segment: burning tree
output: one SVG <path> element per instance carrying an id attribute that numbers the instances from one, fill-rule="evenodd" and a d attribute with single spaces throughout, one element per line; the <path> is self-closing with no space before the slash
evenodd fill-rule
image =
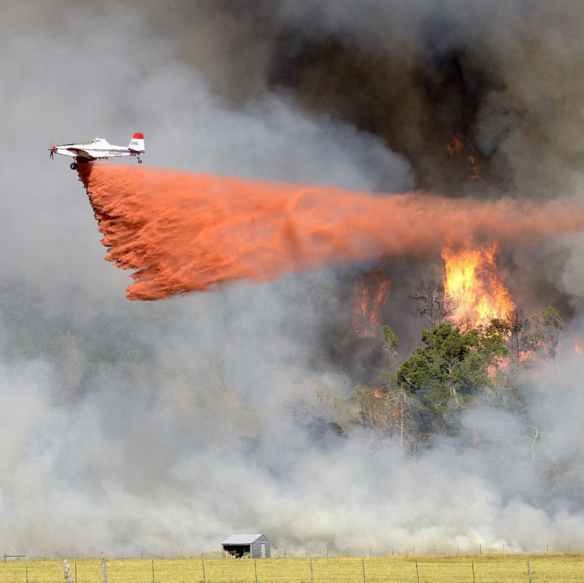
<path id="1" fill-rule="evenodd" d="M 525 316 L 523 310 L 515 309 L 508 314 L 506 318 L 498 318 L 492 320 L 492 326 L 505 338 L 505 342 L 516 362 L 525 362 L 529 357 L 534 347 L 534 339 L 531 333 L 531 320 Z"/>
<path id="2" fill-rule="evenodd" d="M 457 310 L 458 306 L 454 298 L 446 294 L 445 287 L 434 279 L 424 278 L 418 285 L 415 292 L 408 297 L 415 305 L 416 309 L 423 320 L 431 329 L 440 323 L 449 321 Z"/>
<path id="3" fill-rule="evenodd" d="M 389 296 L 391 288 L 391 282 L 383 269 L 379 269 L 373 273 L 364 275 L 359 281 L 355 290 L 355 308 L 353 322 L 353 327 L 356 334 L 359 338 L 375 338 L 380 327 L 381 315 L 382 310 Z"/>

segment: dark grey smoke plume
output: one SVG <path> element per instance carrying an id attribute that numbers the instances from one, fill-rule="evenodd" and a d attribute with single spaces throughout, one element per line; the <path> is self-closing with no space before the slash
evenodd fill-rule
<path id="1" fill-rule="evenodd" d="M 418 2 L 377 0 L 324 0 L 318 3 L 292 0 L 279 2 L 215 3 L 215 18 L 222 23 L 230 17 L 235 24 L 225 30 L 220 46 L 233 47 L 230 69 L 223 69 L 232 81 L 218 84 L 219 91 L 234 99 L 251 98 L 277 87 L 290 88 L 304 107 L 351 123 L 361 130 L 381 137 L 392 150 L 405 154 L 414 168 L 417 184 L 424 188 L 469 192 L 466 167 L 449 158 L 445 149 L 456 133 L 464 137 L 469 151 L 479 160 L 489 184 L 518 192 L 523 196 L 556 196 L 579 191 L 583 125 L 580 111 L 584 90 L 581 78 L 583 56 L 579 41 L 584 9 L 574 0 L 555 3 L 496 0 Z M 236 66 L 252 73 L 243 77 L 255 81 L 239 83 L 239 76 L 230 75 Z"/>
<path id="2" fill-rule="evenodd" d="M 553 376 L 523 386 L 529 407 L 519 419 L 487 400 L 465 414 L 461 438 L 441 441 L 412 457 L 395 443 L 374 438 L 359 427 L 351 388 L 375 377 L 381 362 L 377 343 L 356 343 L 350 336 L 353 283 L 371 265 L 293 277 L 251 289 L 235 289 L 152 305 L 125 302 L 126 276 L 106 263 L 86 195 L 65 160 L 48 161 L 47 145 L 101 136 L 124 145 L 135 130 L 146 133 L 147 164 L 271 179 L 326 183 L 388 193 L 420 188 L 451 195 L 565 198 L 580 196 L 584 155 L 584 7 L 579 0 L 553 2 L 509 0 L 373 0 L 107 1 L 96 3 L 6 0 L 0 25 L 2 215 L 0 270 L 0 549 L 7 553 L 128 554 L 211 550 L 232 531 L 266 532 L 278 547 L 405 549 L 475 550 L 479 544 L 521 550 L 584 548 L 584 486 L 581 421 L 583 361 L 566 349 Z M 534 241 L 502 253 L 514 301 L 532 313 L 551 303 L 560 307 L 576 333 L 583 328 L 584 277 L 582 235 Z M 410 344 L 420 335 L 406 298 L 421 276 L 442 276 L 439 256 L 421 263 L 386 264 L 393 286 L 384 318 Z M 447 147 L 457 135 L 464 141 L 464 160 L 449 156 Z M 469 177 L 469 155 L 481 164 L 481 181 Z M 533 427 L 542 429 L 533 454 Z"/>

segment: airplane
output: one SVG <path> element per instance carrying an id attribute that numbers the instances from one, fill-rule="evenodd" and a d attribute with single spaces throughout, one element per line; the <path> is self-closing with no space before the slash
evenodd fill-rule
<path id="1" fill-rule="evenodd" d="M 124 147 L 110 144 L 106 139 L 100 138 L 95 138 L 89 142 L 58 145 L 53 145 L 49 146 L 50 158 L 53 159 L 55 154 L 73 157 L 73 161 L 70 165 L 71 170 L 76 170 L 79 163 L 92 162 L 99 159 L 106 159 L 112 157 L 126 157 L 133 156 L 137 157 L 139 165 L 143 163 L 139 156 L 145 153 L 145 148 L 144 135 L 141 133 L 135 133 L 128 147 Z"/>

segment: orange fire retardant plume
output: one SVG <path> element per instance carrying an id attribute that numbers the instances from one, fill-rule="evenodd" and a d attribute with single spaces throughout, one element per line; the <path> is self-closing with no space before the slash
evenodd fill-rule
<path id="1" fill-rule="evenodd" d="M 206 290 L 239 280 L 257 283 L 273 280 L 287 273 L 347 262 L 395 256 L 415 256 L 439 251 L 446 242 L 451 246 L 464 245 L 473 240 L 511 242 L 544 233 L 575 230 L 584 227 L 584 211 L 556 203 L 540 204 L 509 199 L 487 202 L 468 199 L 450 199 L 416 193 L 378 196 L 327 186 L 288 184 L 148 168 L 112 165 L 79 164 L 79 174 L 86 188 L 108 252 L 106 258 L 122 269 L 134 270 L 132 276 L 135 281 L 128 289 L 128 298 L 135 300 L 156 300 L 179 294 Z"/>

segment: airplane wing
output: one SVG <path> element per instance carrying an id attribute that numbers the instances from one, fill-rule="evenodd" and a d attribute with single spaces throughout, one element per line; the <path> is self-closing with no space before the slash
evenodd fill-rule
<path id="1" fill-rule="evenodd" d="M 82 157 L 88 160 L 92 161 L 98 159 L 85 150 L 78 148 L 70 147 L 66 149 L 72 152 L 78 157 Z"/>

